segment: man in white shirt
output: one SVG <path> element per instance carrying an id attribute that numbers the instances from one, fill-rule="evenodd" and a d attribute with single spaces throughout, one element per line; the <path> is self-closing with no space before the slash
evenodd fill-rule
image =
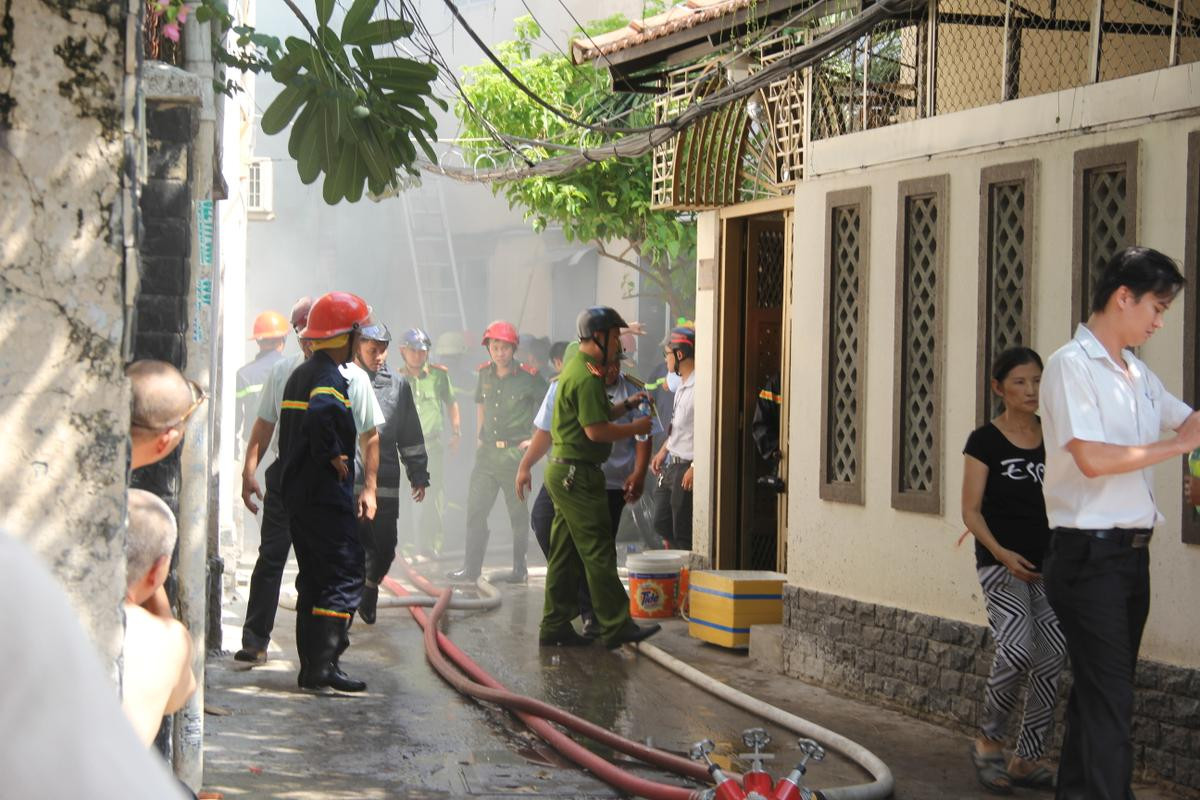
<path id="1" fill-rule="evenodd" d="M 257 418 L 252 427 L 243 466 L 242 499 L 251 513 L 259 513 L 256 497 L 262 504 L 259 554 L 251 577 L 241 649 L 235 653 L 235 660 L 255 665 L 265 664 L 267 647 L 273 630 L 283 572 L 292 543 L 287 513 L 283 508 L 280 480 L 282 468 L 275 459 L 267 469 L 265 497 L 255 477 L 262 455 L 269 448 L 274 459 L 278 458 L 278 438 L 276 431 L 284 388 L 290 375 L 312 353 L 308 342 L 300 339 L 303 352 L 277 362 L 263 385 Z M 375 487 L 379 456 L 378 430 L 385 420 L 367 373 L 351 362 L 339 368 L 349 382 L 349 397 L 364 459 L 364 489 L 358 500 L 360 517 L 373 518 L 376 504 Z M 291 323 L 297 334 L 306 326 L 312 301 L 307 297 L 298 300 L 291 312 Z"/>
<path id="2" fill-rule="evenodd" d="M 659 477 L 653 494 L 655 533 L 673 549 L 691 550 L 692 545 L 692 510 L 694 438 L 695 330 L 692 326 L 680 326 L 672 329 L 663 347 L 669 373 L 679 376 L 680 384 L 674 391 L 673 412 L 666 440 L 652 461 L 650 470 Z"/>
<path id="3" fill-rule="evenodd" d="M 1185 282 L 1171 258 L 1148 248 L 1130 247 L 1117 254 L 1107 265 L 1093 293 L 1091 316 L 1070 341 L 1048 358 L 1041 385 L 1042 417 L 1046 456 L 1044 492 L 1052 537 L 1044 568 L 1047 595 L 1064 631 L 1074 674 L 1056 795 L 1059 800 L 1125 800 L 1133 797 L 1130 787 L 1133 765 L 1131 726 L 1135 666 L 1149 604 L 1148 546 L 1155 524 L 1163 520 L 1152 495 L 1152 466 L 1189 452 L 1200 444 L 1200 415 L 1166 391 L 1159 379 L 1128 349 L 1143 345 L 1163 323 L 1163 315 Z M 1170 429 L 1177 435 L 1160 441 L 1160 434 Z"/>

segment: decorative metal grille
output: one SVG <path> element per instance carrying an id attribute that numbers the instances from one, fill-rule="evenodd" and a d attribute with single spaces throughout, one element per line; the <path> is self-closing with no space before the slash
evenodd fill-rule
<path id="1" fill-rule="evenodd" d="M 1026 262 L 1025 223 L 1026 185 L 1023 180 L 1007 183 L 992 184 L 989 193 L 989 282 L 988 323 L 990 327 L 987 351 L 984 358 L 984 373 L 1000 352 L 1024 344 L 1027 313 L 1025 306 L 1026 288 L 1029 266 Z M 1001 410 L 1001 400 L 991 395 L 986 384 L 983 388 L 992 398 L 991 408 L 994 415 Z"/>
<path id="2" fill-rule="evenodd" d="M 1089 170 L 1084 174 L 1084 244 L 1082 313 L 1089 307 L 1095 285 L 1105 266 L 1114 254 L 1130 244 L 1128 189 L 1127 173 L 1124 164 Z"/>
<path id="3" fill-rule="evenodd" d="M 756 287 L 756 306 L 760 309 L 768 309 L 781 308 L 783 304 L 783 290 L 785 261 L 784 246 L 784 232 L 780 230 L 761 230 L 758 235 L 758 257 Z"/>
<path id="4" fill-rule="evenodd" d="M 920 32 L 917 23 L 900 21 L 878 26 L 869 34 L 830 54 L 813 68 L 813 102 L 811 138 L 815 140 L 917 119 L 919 106 Z"/>
<path id="5" fill-rule="evenodd" d="M 829 374 L 828 409 L 827 474 L 824 479 L 834 482 L 852 483 L 857 479 L 859 466 L 858 396 L 859 374 L 859 297 L 861 210 L 859 206 L 834 208 L 832 214 L 830 346 L 828 356 Z"/>
<path id="6" fill-rule="evenodd" d="M 698 209 L 790 193 L 803 175 L 807 142 L 1024 97 L 1028 97 L 1200 60 L 1200 0 L 1103 0 L 1103 19 L 1094 20 L 1098 0 L 939 0 L 930 11 L 922 9 L 914 16 L 889 19 L 808 67 L 779 78 L 755 96 L 727 106 L 654 149 L 653 204 L 656 208 Z M 672 118 L 709 92 L 727 83 L 731 63 L 750 58 L 752 72 L 780 60 L 858 13 L 861 2 L 839 0 L 771 37 L 749 43 L 733 36 L 723 50 L 667 73 L 655 107 L 659 121 Z"/>
<path id="7" fill-rule="evenodd" d="M 937 232 L 938 204 L 936 195 L 908 196 L 905 206 L 903 345 L 899 492 L 932 492 L 936 488 L 934 461 L 940 456 L 935 450 L 935 428 L 938 409 L 935 397 L 937 346 L 936 335 L 937 307 Z"/>

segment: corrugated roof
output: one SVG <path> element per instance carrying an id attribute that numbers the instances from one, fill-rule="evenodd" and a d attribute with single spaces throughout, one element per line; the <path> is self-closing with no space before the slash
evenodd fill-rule
<path id="1" fill-rule="evenodd" d="M 574 38 L 570 42 L 570 52 L 573 63 L 580 64 L 691 28 L 703 23 L 736 12 L 761 0 L 687 0 L 672 7 L 662 14 L 631 22 L 626 26 L 599 36 Z"/>

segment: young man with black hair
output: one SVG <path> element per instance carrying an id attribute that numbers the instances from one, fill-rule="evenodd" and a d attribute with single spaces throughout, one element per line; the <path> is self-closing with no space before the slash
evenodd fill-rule
<path id="1" fill-rule="evenodd" d="M 1152 494 L 1152 466 L 1185 454 L 1200 445 L 1200 415 L 1166 391 L 1158 377 L 1132 352 L 1162 327 L 1164 314 L 1185 282 L 1171 258 L 1145 247 L 1129 247 L 1113 256 L 1095 287 L 1089 319 L 1077 328 L 1074 338 L 1048 358 L 1041 385 L 1046 467 L 1043 489 L 1052 536 L 1044 566 L 1047 596 L 1065 635 L 1074 677 L 1070 698 L 1056 796 L 1061 800 L 1125 800 L 1132 797 L 1133 750 L 1131 732 L 1135 667 L 1150 600 L 1148 547 L 1154 526 L 1163 520 Z M 1160 440 L 1160 433 L 1170 430 L 1177 435 Z"/>

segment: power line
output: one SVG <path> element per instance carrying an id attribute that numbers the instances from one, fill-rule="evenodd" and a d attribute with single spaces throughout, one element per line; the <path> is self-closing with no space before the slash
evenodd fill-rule
<path id="1" fill-rule="evenodd" d="M 649 130 L 625 136 L 611 143 L 582 149 L 575 153 L 545 159 L 532 166 L 500 168 L 484 171 L 449 168 L 429 163 L 420 163 L 423 170 L 469 182 L 505 181 L 537 176 L 561 175 L 596 161 L 640 156 L 702 118 L 731 103 L 762 90 L 776 80 L 811 64 L 890 17 L 910 15 L 924 6 L 927 0 L 880 0 L 808 44 L 801 46 L 754 74 L 728 85 L 696 102 L 672 119 Z"/>

